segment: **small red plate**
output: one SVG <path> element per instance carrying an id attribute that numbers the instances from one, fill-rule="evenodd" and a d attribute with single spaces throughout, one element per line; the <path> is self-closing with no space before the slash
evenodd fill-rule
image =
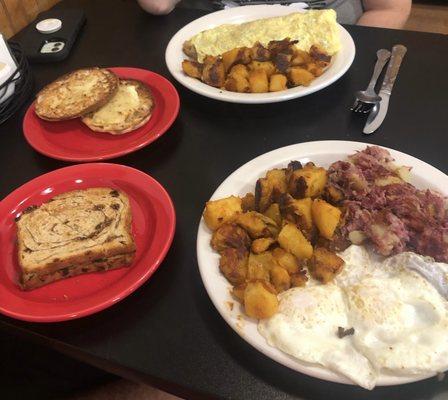
<path id="1" fill-rule="evenodd" d="M 27 321 L 42 322 L 53 322 L 74 319 L 100 311 L 120 301 L 139 287 L 153 274 L 164 258 L 171 244 L 175 228 L 175 213 L 173 204 L 167 192 L 156 180 L 142 172 L 126 166 L 103 163 L 77 165 L 59 169 L 36 178 L 17 189 L 0 202 L 0 312 L 11 317 Z M 41 204 L 58 194 L 72 190 L 99 186 L 119 189 L 126 193 L 130 200 L 133 218 L 132 229 L 137 248 L 135 259 L 131 266 L 105 272 L 90 273 L 58 281 L 30 291 L 22 291 L 17 284 L 19 269 L 17 258 L 16 233 L 15 217 L 28 206 Z"/>
<path id="2" fill-rule="evenodd" d="M 28 143 L 37 151 L 47 156 L 57 159 L 76 162 L 97 161 L 115 158 L 135 151 L 153 142 L 167 131 L 177 117 L 180 103 L 178 93 L 172 84 L 165 78 L 153 72 L 136 68 L 115 67 L 110 69 L 120 77 L 139 80 L 147 84 L 153 95 L 155 105 L 151 118 L 146 124 L 134 131 L 120 135 L 114 135 L 92 131 L 78 119 L 63 121 L 51 122 L 42 120 L 35 114 L 34 103 L 27 110 L 23 123 L 23 132 Z"/>

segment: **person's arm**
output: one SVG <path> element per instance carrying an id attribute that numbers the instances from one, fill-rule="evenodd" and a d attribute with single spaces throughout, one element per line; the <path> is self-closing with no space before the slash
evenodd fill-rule
<path id="1" fill-rule="evenodd" d="M 363 0 L 364 7 L 366 11 L 360 18 L 357 23 L 359 25 L 389 28 L 402 29 L 407 20 L 411 11 L 412 0 Z"/>
<path id="2" fill-rule="evenodd" d="M 139 4 L 146 12 L 157 15 L 162 15 L 170 13 L 176 5 L 180 0 L 136 0 Z"/>

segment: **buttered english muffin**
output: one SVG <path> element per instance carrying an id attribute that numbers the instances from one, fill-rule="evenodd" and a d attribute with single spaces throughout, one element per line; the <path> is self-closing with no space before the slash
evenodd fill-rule
<path id="1" fill-rule="evenodd" d="M 154 104 L 152 95 L 150 89 L 142 82 L 134 80 L 121 79 L 116 93 L 107 104 L 98 110 L 85 116 L 82 120 L 93 131 L 110 133 L 115 135 L 122 134 L 132 131 L 142 126 L 150 119 Z"/>

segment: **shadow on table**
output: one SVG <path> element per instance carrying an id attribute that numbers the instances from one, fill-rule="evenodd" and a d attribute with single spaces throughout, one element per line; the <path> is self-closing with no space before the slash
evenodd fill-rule
<path id="1" fill-rule="evenodd" d="M 95 386 L 117 379 L 115 376 L 98 369 L 75 360 L 48 348 L 24 339 L 16 335 L 12 335 L 2 330 L 0 334 L 0 352 L 2 359 L 0 366 L 0 383 L 2 390 L 1 399 L 6 400 L 33 399 L 38 400 L 62 399 L 80 390 L 86 390 Z"/>

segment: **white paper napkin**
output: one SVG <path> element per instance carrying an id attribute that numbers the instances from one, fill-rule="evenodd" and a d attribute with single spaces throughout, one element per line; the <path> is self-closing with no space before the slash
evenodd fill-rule
<path id="1" fill-rule="evenodd" d="M 300 3 L 293 3 L 289 4 L 289 7 L 300 9 L 305 9 L 309 7 L 309 5 L 308 4 L 303 2 L 298 2 Z"/>
<path id="2" fill-rule="evenodd" d="M 15 61 L 11 55 L 9 48 L 2 34 L 0 34 L 0 86 L 16 71 L 17 65 Z M 7 100 L 14 92 L 15 88 L 15 83 L 11 83 L 6 87 L 0 90 L 0 104 Z M 19 75 L 18 71 L 16 75 Z"/>
<path id="3" fill-rule="evenodd" d="M 297 2 L 299 3 L 293 3 L 289 4 L 289 8 L 290 7 L 298 9 L 305 9 L 309 7 L 307 3 L 301 2 Z M 229 3 L 224 5 L 224 9 L 238 7 L 239 5 L 235 3 L 235 4 L 230 1 Z M 268 2 L 267 5 L 269 5 Z M 274 5 L 276 4 L 271 4 Z"/>

